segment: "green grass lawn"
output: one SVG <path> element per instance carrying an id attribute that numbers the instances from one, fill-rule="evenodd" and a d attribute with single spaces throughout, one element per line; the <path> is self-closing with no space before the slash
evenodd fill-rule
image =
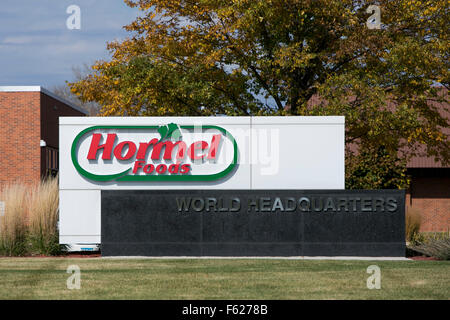
<path id="1" fill-rule="evenodd" d="M 124 260 L 93 258 L 0 258 L 0 299 L 446 299 L 450 299 L 450 262 L 442 261 L 332 261 L 247 259 L 136 259 Z M 65 271 L 69 265 L 78 265 L 81 270 L 81 290 L 67 290 L 66 281 L 70 275 Z M 366 281 L 369 276 L 366 272 L 368 265 L 378 265 L 381 269 L 381 289 L 367 289 Z"/>

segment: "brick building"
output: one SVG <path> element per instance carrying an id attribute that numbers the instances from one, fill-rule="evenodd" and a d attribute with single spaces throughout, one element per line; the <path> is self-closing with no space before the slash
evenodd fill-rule
<path id="1" fill-rule="evenodd" d="M 59 136 L 58 132 L 59 116 L 83 116 L 87 113 L 73 104 L 38 86 L 28 86 L 20 87 L 0 86 L 0 186 L 10 183 L 16 182 L 33 183 L 40 180 L 40 178 L 49 174 L 55 174 L 58 170 L 58 156 Z"/>
<path id="2" fill-rule="evenodd" d="M 430 157 L 418 157 L 412 159 L 407 163 L 408 173 L 411 177 L 411 182 L 409 190 L 407 190 L 406 205 L 420 211 L 422 216 L 421 231 L 450 231 L 450 167 L 446 166 Z M 441 103 L 433 101 L 429 103 L 434 106 L 441 114 L 445 118 L 450 119 L 450 115 L 448 103 Z M 443 131 L 449 139 L 450 136 L 450 127 L 444 127 Z M 448 91 L 442 88 L 441 94 L 448 99 Z"/>
<path id="3" fill-rule="evenodd" d="M 406 196 L 406 204 L 407 208 L 416 208 L 421 214 L 422 218 L 421 231 L 450 231 L 450 167 L 443 165 L 432 158 L 426 157 L 417 157 L 408 162 L 407 167 L 407 171 L 411 178 L 411 184 Z M 445 128 L 444 131 L 447 135 L 450 135 L 450 128 Z"/>
<path id="4" fill-rule="evenodd" d="M 408 165 L 408 172 L 411 176 L 411 182 L 409 190 L 407 191 L 406 202 L 407 208 L 414 208 L 420 211 L 422 216 L 421 231 L 450 231 L 450 168 L 446 167 L 440 167 L 432 161 L 428 162 L 421 159 L 417 159 Z"/>

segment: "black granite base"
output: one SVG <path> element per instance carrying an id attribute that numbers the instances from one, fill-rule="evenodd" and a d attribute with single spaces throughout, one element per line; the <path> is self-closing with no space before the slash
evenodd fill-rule
<path id="1" fill-rule="evenodd" d="M 259 190 L 159 190 L 155 191 L 102 191 L 102 211 L 101 215 L 102 241 L 102 256 L 375 256 L 405 256 L 405 216 L 405 193 L 401 190 Z"/>

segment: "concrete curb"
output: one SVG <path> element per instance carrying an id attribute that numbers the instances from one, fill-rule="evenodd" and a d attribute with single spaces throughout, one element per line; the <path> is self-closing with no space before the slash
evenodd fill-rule
<path id="1" fill-rule="evenodd" d="M 250 257 L 252 256 L 244 257 L 229 257 L 207 256 L 144 256 L 108 256 L 106 257 L 100 257 L 103 259 L 175 259 L 215 259 L 219 260 L 221 259 L 226 260 L 237 259 L 241 260 L 244 259 L 267 260 L 326 260 L 349 261 L 414 261 L 408 258 L 402 257 L 372 257 L 332 256 L 311 256 L 289 257 Z"/>

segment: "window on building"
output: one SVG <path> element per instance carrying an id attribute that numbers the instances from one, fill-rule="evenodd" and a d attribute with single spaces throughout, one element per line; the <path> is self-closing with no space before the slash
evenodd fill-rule
<path id="1" fill-rule="evenodd" d="M 49 147 L 45 147 L 46 169 L 45 171 L 47 176 L 56 176 L 59 170 L 59 154 L 58 149 Z"/>

